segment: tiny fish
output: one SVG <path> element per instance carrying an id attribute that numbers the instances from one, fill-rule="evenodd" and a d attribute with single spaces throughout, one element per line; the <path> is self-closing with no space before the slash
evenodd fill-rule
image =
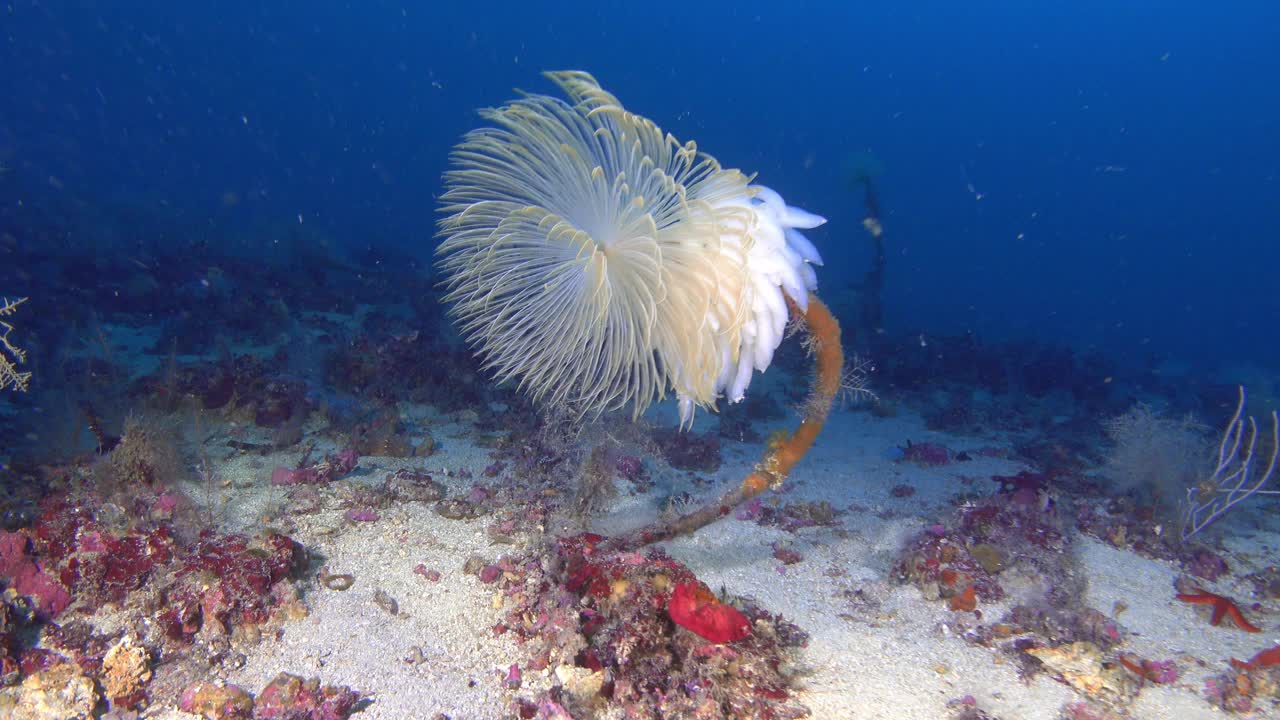
<path id="1" fill-rule="evenodd" d="M 374 592 L 373 597 L 374 603 L 393 616 L 398 614 L 398 604 L 396 600 L 383 590 L 379 589 Z"/>

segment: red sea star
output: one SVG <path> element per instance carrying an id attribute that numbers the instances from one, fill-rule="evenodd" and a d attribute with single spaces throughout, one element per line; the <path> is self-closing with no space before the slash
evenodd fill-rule
<path id="1" fill-rule="evenodd" d="M 1234 659 L 1231 660 L 1232 666 L 1238 669 L 1251 669 L 1259 667 L 1280 665 L 1280 645 L 1258 652 L 1249 662 L 1244 662 Z"/>
<path id="2" fill-rule="evenodd" d="M 1189 603 L 1202 604 L 1209 604 L 1213 606 L 1211 617 L 1211 625 L 1218 626 L 1224 616 L 1228 617 L 1242 630 L 1255 633 L 1262 630 L 1247 621 L 1240 610 L 1234 602 L 1228 598 L 1209 592 L 1197 587 L 1195 593 L 1186 594 L 1180 593 L 1175 596 L 1178 600 Z"/>

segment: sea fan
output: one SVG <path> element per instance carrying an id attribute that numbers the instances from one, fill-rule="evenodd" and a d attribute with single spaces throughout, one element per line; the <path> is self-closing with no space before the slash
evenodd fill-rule
<path id="1" fill-rule="evenodd" d="M 822 264 L 817 250 L 797 229 L 818 227 L 825 219 L 787 205 L 778 194 L 666 133 L 651 121 L 627 111 L 586 72 L 547 73 L 571 101 L 533 94 L 480 114 L 493 125 L 470 132 L 454 150 L 442 203 L 440 259 L 450 302 L 461 331 L 500 380 L 514 379 L 537 400 L 565 408 L 581 416 L 632 405 L 637 415 L 672 389 L 678 397 L 682 424 L 690 422 L 695 407 L 714 409 L 718 397 L 741 400 L 756 370 L 766 370 L 783 335 L 791 302 L 803 313 L 817 281 L 811 264 Z"/>

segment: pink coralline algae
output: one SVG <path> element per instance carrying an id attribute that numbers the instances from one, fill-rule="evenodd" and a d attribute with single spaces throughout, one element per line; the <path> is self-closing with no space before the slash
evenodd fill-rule
<path id="1" fill-rule="evenodd" d="M 163 526 L 146 533 L 135 531 L 120 536 L 92 529 L 87 525 L 82 528 L 77 540 L 74 553 L 62 566 L 61 578 L 64 584 L 76 594 L 93 603 L 121 603 L 129 592 L 141 588 L 149 578 L 156 566 L 168 563 L 174 555 L 174 542 L 167 527 Z"/>
<path id="2" fill-rule="evenodd" d="M 634 455 L 623 455 L 618 457 L 615 465 L 618 474 L 631 483 L 638 483 L 645 479 L 645 469 L 641 458 Z"/>
<path id="3" fill-rule="evenodd" d="M 1173 660 L 1163 661 L 1153 661 L 1142 659 L 1132 655 L 1122 653 L 1117 657 L 1122 666 L 1135 674 L 1144 681 L 1148 681 L 1157 684 L 1171 684 L 1179 678 L 1179 672 Z"/>
<path id="4" fill-rule="evenodd" d="M 299 484 L 308 476 L 304 474 L 304 469 L 298 468 L 288 468 L 281 466 L 277 466 L 272 473 L 270 483 L 274 486 L 283 486 Z"/>
<path id="5" fill-rule="evenodd" d="M 1219 577 L 1228 573 L 1229 568 L 1225 560 L 1219 555 L 1207 549 L 1198 548 L 1188 557 L 1183 560 L 1183 568 L 1191 574 L 1211 582 L 1216 581 Z"/>
<path id="6" fill-rule="evenodd" d="M 1012 476 L 993 475 L 991 480 L 1000 485 L 999 493 L 1007 497 L 1011 503 L 1027 506 L 1034 506 L 1042 503 L 1042 493 L 1048 485 L 1048 477 L 1044 474 L 1024 470 Z"/>
<path id="7" fill-rule="evenodd" d="M 936 466 L 948 464 L 952 461 L 951 453 L 946 447 L 933 443 L 913 443 L 908 440 L 906 447 L 901 449 L 903 453 L 902 461 L 927 466 Z"/>
<path id="8" fill-rule="evenodd" d="M 1160 684 L 1170 684 L 1176 681 L 1181 676 L 1173 660 L 1167 660 L 1165 661 L 1149 661 L 1148 668 L 1148 676 L 1151 681 Z"/>
<path id="9" fill-rule="evenodd" d="M 39 613 L 50 618 L 56 617 L 71 603 L 71 595 L 56 579 L 44 571 L 29 555 L 27 549 L 28 538 L 20 532 L 0 532 L 0 576 L 9 577 L 9 585 L 18 595 L 31 597 L 35 600 Z"/>
<path id="10" fill-rule="evenodd" d="M 177 496 L 166 492 L 161 492 L 156 498 L 152 508 L 153 512 L 160 514 L 167 518 L 171 518 L 179 503 Z"/>
<path id="11" fill-rule="evenodd" d="M 739 520 L 748 521 L 758 520 L 763 515 L 763 504 L 761 498 L 755 498 L 745 503 L 738 507 L 734 514 L 735 518 Z"/>
<path id="12" fill-rule="evenodd" d="M 349 448 L 328 456 L 322 461 L 296 468 L 276 467 L 271 474 L 271 484 L 277 486 L 326 483 L 353 471 L 357 465 L 359 456 L 355 449 Z"/>
<path id="13" fill-rule="evenodd" d="M 1215 676 L 1205 681 L 1203 695 L 1210 704 L 1230 713 L 1243 714 L 1252 712 L 1255 708 L 1255 697 L 1259 695 L 1261 688 L 1273 689 L 1279 687 L 1276 675 L 1264 669 L 1254 671 L 1234 670 L 1224 675 Z M 1255 681 L 1254 672 L 1261 673 Z M 1266 694 L 1258 699 L 1266 700 Z"/>
<path id="14" fill-rule="evenodd" d="M 0 555 L 12 559 L 14 548 L 23 548 L 30 556 L 30 561 L 13 567 L 15 587 L 19 588 L 18 592 L 33 595 L 50 616 L 60 613 L 74 597 L 94 605 L 121 602 L 129 592 L 139 588 L 148 580 L 154 567 L 169 562 L 172 557 L 174 543 L 167 526 L 162 525 L 150 531 L 135 530 L 122 533 L 109 531 L 99 526 L 83 508 L 69 502 L 65 496 L 51 496 L 41 505 L 41 512 L 32 527 L 7 535 L 8 552 L 0 550 Z"/>
<path id="15" fill-rule="evenodd" d="M 776 542 L 773 546 L 773 551 L 772 556 L 786 565 L 791 565 L 802 561 L 803 557 L 801 553 L 793 549 L 779 545 Z"/>
<path id="16" fill-rule="evenodd" d="M 420 563 L 414 568 L 414 573 L 420 575 L 430 582 L 438 582 L 441 580 L 442 576 L 439 570 L 427 568 L 425 564 Z"/>
<path id="17" fill-rule="evenodd" d="M 946 707 L 953 711 L 948 720 L 999 720 L 994 716 L 990 714 L 980 707 L 976 699 L 970 694 L 948 701 Z"/>
<path id="18" fill-rule="evenodd" d="M 380 516 L 375 510 L 367 509 L 352 509 L 345 512 L 344 516 L 348 521 L 355 522 L 373 522 L 378 520 Z"/>

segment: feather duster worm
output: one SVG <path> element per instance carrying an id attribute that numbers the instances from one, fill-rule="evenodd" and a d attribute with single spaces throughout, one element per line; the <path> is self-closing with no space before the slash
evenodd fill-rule
<path id="1" fill-rule="evenodd" d="M 587 72 L 547 72 L 570 101 L 534 94 L 480 114 L 493 125 L 470 132 L 454 150 L 442 202 L 439 255 L 449 304 L 461 331 L 499 380 L 514 380 L 536 400 L 584 416 L 631 405 L 636 416 L 671 391 L 677 396 L 682 427 L 691 423 L 696 408 L 714 409 L 718 400 L 741 401 L 755 373 L 769 367 L 790 316 L 801 322 L 813 339 L 817 365 L 814 388 L 799 429 L 771 445 L 762 463 L 739 485 L 705 508 L 613 540 L 614 547 L 635 546 L 696 529 L 730 512 L 734 506 L 780 483 L 817 438 L 841 381 L 843 361 L 838 323 L 812 293 L 821 256 L 800 230 L 820 226 L 826 219 L 786 204 L 778 194 L 663 131 L 654 122 L 628 111 Z"/>
<path id="2" fill-rule="evenodd" d="M 691 422 L 695 407 L 714 408 L 718 398 L 741 401 L 755 371 L 766 370 L 783 336 L 790 302 L 805 311 L 821 259 L 814 245 L 798 231 L 823 224 L 826 219 L 787 205 L 776 192 L 752 183 L 750 177 L 677 140 L 649 120 L 627 111 L 586 72 L 547 73 L 572 101 L 534 94 L 480 114 L 494 126 L 471 131 L 452 153 L 454 169 L 446 174 L 439 250 L 453 313 L 464 335 L 500 380 L 514 379 L 536 399 L 586 415 L 631 405 L 636 414 L 674 390 L 683 424 Z"/>

